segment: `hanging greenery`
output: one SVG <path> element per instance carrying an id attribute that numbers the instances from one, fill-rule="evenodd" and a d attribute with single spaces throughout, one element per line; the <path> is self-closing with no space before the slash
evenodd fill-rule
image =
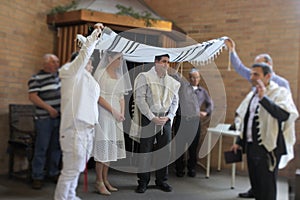
<path id="1" fill-rule="evenodd" d="M 144 20 L 145 24 L 145 26 L 150 27 L 153 25 L 152 23 L 157 21 L 157 19 L 153 18 L 151 13 L 147 11 L 143 11 L 142 14 L 134 11 L 132 7 L 126 7 L 122 5 L 118 4 L 117 3 L 116 7 L 119 11 L 119 12 L 115 14 L 121 15 L 125 15 L 130 16 L 137 19 L 141 19 Z"/>
<path id="2" fill-rule="evenodd" d="M 78 3 L 77 0 L 73 0 L 71 3 L 64 6 L 60 6 L 60 5 L 53 8 L 51 10 L 49 14 L 52 15 L 59 14 L 57 13 L 62 13 L 68 11 L 73 8 L 77 8 L 76 7 Z"/>

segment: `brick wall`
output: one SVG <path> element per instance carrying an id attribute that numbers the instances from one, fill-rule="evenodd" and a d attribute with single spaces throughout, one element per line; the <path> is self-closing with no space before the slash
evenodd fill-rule
<path id="1" fill-rule="evenodd" d="M 212 1 L 198 0 L 166 0 L 162 1 L 144 0 L 148 5 L 160 15 L 174 22 L 178 26 L 188 33 L 189 36 L 199 42 L 220 37 L 225 35 L 231 37 L 237 43 L 237 51 L 241 59 L 247 66 L 251 65 L 255 55 L 266 52 L 270 54 L 273 58 L 274 64 L 274 69 L 276 73 L 286 78 L 290 82 L 295 102 L 298 102 L 298 108 L 300 107 L 299 86 L 300 81 L 299 78 L 300 73 L 299 66 L 299 49 L 300 1 L 296 0 L 283 1 L 273 0 L 262 1 L 256 0 L 246 0 L 242 1 L 238 0 L 225 1 L 221 0 Z M 249 84 L 233 71 L 227 71 L 228 60 L 228 56 L 227 52 L 223 52 L 215 62 L 219 69 L 224 82 L 227 100 L 227 107 L 226 122 L 231 123 L 233 120 L 234 112 L 244 96 L 249 90 Z M 299 147 L 298 141 L 295 150 L 296 158 L 290 163 L 288 167 L 280 171 L 281 174 L 288 176 L 294 176 L 296 166 L 300 168 Z M 230 147 L 232 140 L 228 139 L 223 147 L 223 150 Z M 298 120 L 297 125 L 297 135 L 300 136 L 300 124 Z M 213 161 L 213 167 L 216 167 L 216 162 Z"/>
<path id="2" fill-rule="evenodd" d="M 72 0 L 2 0 L 0 4 L 0 42 L 1 46 L 0 51 L 0 78 L 0 128 L 1 132 L 0 137 L 0 164 L 1 162 L 0 174 L 7 173 L 7 163 L 8 157 L 6 153 L 7 143 L 9 134 L 8 121 L 8 104 L 13 103 L 29 103 L 27 95 L 27 82 L 31 75 L 37 72 L 41 67 L 42 56 L 46 53 L 55 53 L 55 41 L 56 33 L 47 26 L 46 19 L 47 13 L 54 7 L 58 5 L 64 5 Z"/>

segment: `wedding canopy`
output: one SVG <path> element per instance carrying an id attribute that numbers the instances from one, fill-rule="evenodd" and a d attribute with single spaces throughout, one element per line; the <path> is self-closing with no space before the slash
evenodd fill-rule
<path id="1" fill-rule="evenodd" d="M 154 58 L 156 55 L 169 54 L 170 56 L 170 62 L 182 62 L 187 61 L 198 64 L 203 65 L 213 60 L 222 50 L 225 45 L 224 41 L 228 38 L 226 36 L 219 38 L 196 44 L 184 47 L 178 48 L 165 48 L 152 46 L 133 41 L 123 37 L 114 32 L 107 27 L 103 31 L 100 40 L 96 46 L 96 49 L 103 50 L 108 50 L 123 53 L 125 59 L 129 61 L 136 62 L 154 62 Z M 77 39 L 82 42 L 86 39 L 81 35 L 77 35 Z"/>

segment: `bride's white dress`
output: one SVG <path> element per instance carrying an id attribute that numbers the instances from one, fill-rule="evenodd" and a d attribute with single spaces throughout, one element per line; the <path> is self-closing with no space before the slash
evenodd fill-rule
<path id="1" fill-rule="evenodd" d="M 126 156 L 124 137 L 123 128 L 123 122 L 117 122 L 113 115 L 104 108 L 98 104 L 99 116 L 99 124 L 96 125 L 95 132 L 94 145 L 93 152 L 95 161 L 104 162 L 116 161 L 118 159 L 125 158 Z M 101 90 L 100 96 L 104 98 L 115 110 L 121 111 L 120 100 L 124 98 L 124 93 L 122 88 L 122 84 L 118 83 L 118 79 L 114 79 L 110 77 L 106 70 L 102 75 L 100 79 L 99 83 Z"/>

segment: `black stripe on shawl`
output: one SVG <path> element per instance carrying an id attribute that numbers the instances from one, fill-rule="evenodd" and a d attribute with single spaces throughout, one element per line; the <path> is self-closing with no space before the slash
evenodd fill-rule
<path id="1" fill-rule="evenodd" d="M 179 54 L 172 62 L 174 62 L 181 57 L 184 52 L 183 52 Z"/>
<path id="2" fill-rule="evenodd" d="M 128 53 L 131 54 L 134 52 L 135 52 L 135 51 L 140 44 L 139 43 L 135 43 L 136 45 L 132 51 Z"/>
<path id="3" fill-rule="evenodd" d="M 129 53 L 128 52 L 132 50 L 130 49 L 136 49 L 132 47 L 137 43 L 134 41 L 133 41 L 129 48 L 125 53 Z"/>
<path id="4" fill-rule="evenodd" d="M 197 57 L 198 57 L 204 53 L 204 51 L 206 51 L 208 47 L 209 47 L 214 43 L 208 43 L 210 44 L 206 44 L 206 46 L 194 56 L 191 60 L 193 60 Z"/>
<path id="5" fill-rule="evenodd" d="M 121 36 L 117 35 L 116 37 L 109 48 L 108 49 L 109 51 L 113 51 L 115 49 L 121 38 Z"/>
<path id="6" fill-rule="evenodd" d="M 129 45 L 130 41 L 131 40 L 128 40 L 126 44 L 120 52 L 122 52 L 122 54 Z"/>
<path id="7" fill-rule="evenodd" d="M 217 52 L 215 51 L 219 51 L 220 48 L 223 44 L 223 42 L 220 46 L 220 47 L 216 48 L 216 50 L 211 53 L 208 57 L 212 57 L 210 56 L 213 55 Z"/>
<path id="8" fill-rule="evenodd" d="M 196 47 L 187 51 L 186 55 L 181 57 L 180 59 L 179 57 L 177 61 L 174 62 L 181 62 L 187 58 L 195 52 L 197 48 L 198 50 L 199 46 Z"/>
<path id="9" fill-rule="evenodd" d="M 176 62 L 177 62 L 183 58 L 188 54 L 190 50 L 186 51 L 185 52 L 182 56 L 175 58 L 177 59 L 173 61 Z"/>

